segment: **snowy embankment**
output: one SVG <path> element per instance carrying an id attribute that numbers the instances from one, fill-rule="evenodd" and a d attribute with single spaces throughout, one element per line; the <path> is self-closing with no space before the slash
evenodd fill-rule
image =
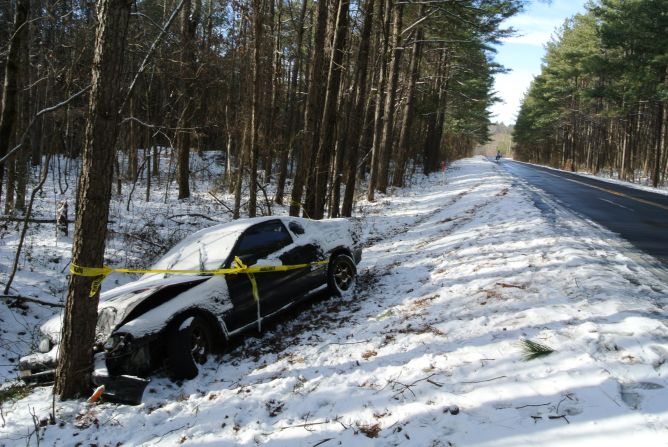
<path id="1" fill-rule="evenodd" d="M 355 296 L 323 299 L 280 321 L 258 338 L 248 338 L 220 358 L 210 361 L 197 379 L 177 385 L 156 377 L 146 391 L 143 404 L 136 407 L 103 404 L 88 406 L 80 402 L 57 402 L 57 424 L 40 430 L 44 445 L 80 443 L 102 445 L 232 445 L 329 446 L 401 445 L 432 446 L 664 445 L 668 436 L 668 332 L 665 309 L 668 287 L 609 242 L 613 236 L 562 210 L 482 157 L 456 162 L 445 178 L 439 174 L 372 204 L 362 204 L 367 242 Z M 24 443 L 34 427 L 30 412 L 43 419 L 50 413 L 51 389 L 44 386 L 20 401 L 4 404 L 0 444 Z M 550 346 L 556 352 L 527 362 L 519 342 L 523 337 Z"/>

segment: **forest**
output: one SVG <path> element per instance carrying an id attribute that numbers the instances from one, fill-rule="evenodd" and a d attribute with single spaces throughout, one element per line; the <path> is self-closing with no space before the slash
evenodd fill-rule
<path id="1" fill-rule="evenodd" d="M 589 3 L 585 12 L 568 20 L 549 44 L 540 75 L 535 78 L 524 99 L 514 132 L 515 158 L 570 170 L 584 170 L 596 174 L 605 170 L 623 181 L 646 181 L 654 187 L 665 184 L 668 174 L 668 4 L 666 0 L 603 0 Z"/>
<path id="2" fill-rule="evenodd" d="M 192 152 L 219 151 L 226 170 L 221 181 L 235 197 L 231 207 L 235 216 L 258 214 L 258 194 L 263 201 L 264 187 L 273 180 L 277 186 L 271 201 L 290 204 L 290 214 L 313 217 L 350 215 L 360 176 L 368 177 L 368 198 L 392 185 L 401 186 L 417 169 L 428 173 L 439 168 L 441 162 L 470 153 L 477 143 L 486 140 L 489 118 L 487 108 L 495 99 L 492 89 L 493 75 L 503 69 L 493 62 L 493 45 L 512 30 L 502 28 L 501 22 L 521 10 L 520 0 L 432 1 L 369 0 L 356 2 L 333 0 L 319 2 L 284 0 L 144 0 L 124 3 L 128 16 L 118 60 L 122 65 L 117 82 L 118 138 L 110 142 L 115 150 L 111 164 L 117 184 L 142 178 L 157 185 L 161 158 L 170 157 L 170 174 L 182 200 L 190 196 L 189 156 Z M 41 164 L 48 153 L 80 158 L 84 147 L 98 14 L 93 2 L 60 0 L 3 0 L 0 4 L 0 40 L 3 44 L 2 70 L 5 74 L 0 142 L 2 201 L 5 214 L 23 210 L 32 167 Z"/>
<path id="3" fill-rule="evenodd" d="M 4 74 L 0 122 L 0 196 L 6 232 L 8 222 L 23 220 L 21 235 L 5 295 L 16 271 L 32 207 L 49 174 L 61 193 L 76 188 L 75 221 L 61 341 L 54 393 L 65 399 L 85 394 L 90 384 L 84 371 L 90 371 L 99 296 L 99 273 L 84 273 L 104 267 L 106 239 L 112 238 L 110 204 L 129 191 L 127 211 L 136 185 L 143 185 L 148 203 L 157 189 L 179 192 L 172 200 L 186 204 L 200 188 L 192 167 L 194 157 L 213 154 L 222 171 L 216 187 L 225 197 L 213 198 L 235 218 L 272 214 L 271 203 L 287 206 L 290 215 L 316 219 L 351 215 L 355 199 L 405 185 L 416 172 L 433 173 L 445 162 L 465 156 L 488 137 L 489 105 L 496 101 L 492 77 L 504 68 L 494 62 L 494 45 L 514 32 L 502 22 L 522 10 L 522 0 L 368 0 L 364 1 L 220 0 L 129 1 L 3 0 L 0 4 L 1 67 Z M 78 185 L 61 184 L 64 170 L 76 171 Z"/>

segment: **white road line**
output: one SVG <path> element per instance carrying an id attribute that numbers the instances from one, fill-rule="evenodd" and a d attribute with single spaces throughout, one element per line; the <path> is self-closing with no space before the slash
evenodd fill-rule
<path id="1" fill-rule="evenodd" d="M 631 208 L 627 207 L 612 201 L 606 199 L 600 198 L 598 199 L 601 200 L 605 202 L 619 207 L 630 211 L 633 212 L 635 212 L 635 210 Z"/>
<path id="2" fill-rule="evenodd" d="M 663 209 L 668 211 L 668 207 L 658 203 L 628 195 L 620 192 L 597 186 L 593 185 L 573 179 L 566 178 L 566 177 L 557 175 L 547 172 L 540 170 L 548 175 L 572 182 L 605 192 L 614 195 L 622 197 L 642 203 L 648 205 Z"/>

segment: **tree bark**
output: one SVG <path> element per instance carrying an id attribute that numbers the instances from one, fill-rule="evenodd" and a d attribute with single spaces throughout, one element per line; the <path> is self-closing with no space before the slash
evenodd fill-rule
<path id="1" fill-rule="evenodd" d="M 356 70 L 356 88 L 352 115 L 350 119 L 351 126 L 349 128 L 349 145 L 348 160 L 346 176 L 346 185 L 342 207 L 341 215 L 348 217 L 351 216 L 355 189 L 359 147 L 360 147 L 363 129 L 364 114 L 364 110 L 367 94 L 367 70 L 369 57 L 370 41 L 374 14 L 373 13 L 375 0 L 367 0 L 358 56 Z"/>
<path id="2" fill-rule="evenodd" d="M 288 168 L 288 161 L 290 149 L 295 143 L 295 139 L 293 135 L 296 119 L 296 98 L 299 76 L 301 73 L 301 55 L 303 43 L 305 17 L 307 8 L 308 0 L 303 0 L 299 20 L 297 24 L 297 38 L 296 43 L 295 58 L 291 75 L 288 98 L 287 123 L 284 139 L 287 143 L 281 153 L 279 165 L 279 175 L 276 192 L 274 200 L 277 204 L 282 204 Z"/>
<path id="3" fill-rule="evenodd" d="M 260 78 L 261 62 L 260 58 L 263 35 L 262 0 L 253 0 L 253 26 L 254 30 L 253 61 L 251 116 L 250 152 L 250 173 L 249 192 L 248 213 L 249 217 L 255 217 L 257 212 L 257 177 L 259 153 L 259 129 L 260 107 Z"/>
<path id="4" fill-rule="evenodd" d="M 395 3 L 395 7 L 392 29 L 392 56 L 390 64 L 389 73 L 390 81 L 387 88 L 385 107 L 385 114 L 381 142 L 379 148 L 377 188 L 380 192 L 385 193 L 387 188 L 388 180 L 388 173 L 393 141 L 393 128 L 394 122 L 393 113 L 400 68 L 400 61 L 403 48 L 400 46 L 401 38 L 401 32 L 403 13 L 403 4 L 399 3 Z"/>
<path id="5" fill-rule="evenodd" d="M 402 125 L 400 131 L 397 154 L 392 185 L 398 187 L 403 186 L 404 182 L 405 167 L 408 157 L 408 141 L 412 123 L 415 95 L 416 84 L 419 77 L 420 51 L 420 43 L 423 37 L 422 31 L 422 27 L 418 25 L 413 43 L 411 58 L 409 66 L 409 71 L 410 75 L 406 93 L 406 97 Z M 424 4 L 420 4 L 418 16 L 418 20 L 422 17 L 424 12 Z"/>
<path id="6" fill-rule="evenodd" d="M 423 173 L 427 175 L 438 170 L 439 166 L 439 156 L 445 116 L 447 109 L 447 91 L 448 79 L 450 75 L 450 55 L 447 50 L 443 50 L 441 58 L 440 68 L 437 72 L 437 78 L 435 82 L 437 95 L 436 108 L 436 112 L 430 115 L 428 125 L 424 146 Z"/>
<path id="7" fill-rule="evenodd" d="M 312 62 L 307 100 L 304 119 L 304 129 L 301 149 L 297 155 L 297 159 L 289 212 L 291 216 L 299 216 L 304 186 L 310 173 L 307 172 L 310 165 L 312 150 L 317 147 L 318 143 L 322 106 L 322 93 L 325 37 L 326 33 L 328 10 L 328 0 L 320 0 L 318 4 L 314 43 L 312 51 Z"/>
<path id="8" fill-rule="evenodd" d="M 660 111 L 659 113 L 660 121 L 657 126 L 659 134 L 657 140 L 657 145 L 655 154 L 654 165 L 652 176 L 652 185 L 656 188 L 660 184 L 662 171 L 662 156 L 668 149 L 668 100 L 664 99 L 660 105 Z M 662 85 L 668 90 L 668 66 L 664 71 Z"/>
<path id="9" fill-rule="evenodd" d="M 190 197 L 189 180 L 189 166 L 191 139 L 191 125 L 194 112 L 195 97 L 196 51 L 195 41 L 197 28 L 200 19 L 201 7 L 201 0 L 191 0 L 185 0 L 181 12 L 181 56 L 180 61 L 181 67 L 181 86 L 184 104 L 181 114 L 177 142 L 177 171 L 178 199 L 184 199 Z"/>
<path id="10" fill-rule="evenodd" d="M 17 115 L 17 85 L 19 74 L 20 51 L 23 46 L 22 41 L 25 37 L 27 30 L 26 22 L 29 12 L 29 0 L 17 0 L 15 8 L 14 19 L 13 36 L 10 40 L 5 67 L 5 74 L 2 95 L 2 108 L 0 114 L 0 159 L 6 155 L 9 149 L 9 145 Z M 5 167 L 3 162 L 0 166 L 0 199 L 2 196 L 2 187 Z M 10 159 L 10 163 L 13 163 L 13 159 Z"/>
<path id="11" fill-rule="evenodd" d="M 375 200 L 375 192 L 378 180 L 379 161 L 380 157 L 382 132 L 385 109 L 385 95 L 387 80 L 387 54 L 389 43 L 389 30 L 392 13 L 392 0 L 385 0 L 383 30 L 383 41 L 381 53 L 381 63 L 379 80 L 377 89 L 376 98 L 372 144 L 372 151 L 370 165 L 371 171 L 367 196 L 367 200 L 371 202 Z"/>
<path id="12" fill-rule="evenodd" d="M 329 63 L 327 86 L 325 96 L 320 136 L 315 164 L 316 172 L 311 183 L 307 185 L 307 198 L 306 202 L 308 214 L 312 219 L 322 219 L 324 215 L 324 209 L 326 196 L 328 175 L 335 143 L 336 113 L 341 80 L 342 64 L 348 29 L 349 7 L 349 0 L 339 0 L 331 55 Z"/>
<path id="13" fill-rule="evenodd" d="M 87 267 L 102 267 L 103 263 L 113 172 L 114 148 L 118 130 L 120 90 L 128 24 L 133 1 L 127 0 L 99 0 L 97 9 L 98 19 L 92 73 L 92 86 L 89 101 L 82 169 L 80 174 L 77 201 L 77 213 L 72 254 L 72 264 Z M 94 341 L 99 293 L 89 297 L 91 284 L 94 278 L 71 275 L 66 303 L 54 392 L 64 399 L 85 395 L 89 391 L 92 366 L 92 350 Z"/>

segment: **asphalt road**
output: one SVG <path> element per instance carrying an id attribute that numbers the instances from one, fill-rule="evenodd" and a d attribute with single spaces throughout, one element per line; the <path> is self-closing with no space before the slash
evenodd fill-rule
<path id="1" fill-rule="evenodd" d="M 668 269 L 668 196 L 627 187 L 582 176 L 509 160 L 500 160 L 500 166 L 513 175 L 521 178 L 531 185 L 540 189 L 557 200 L 563 205 L 618 234 L 635 246 L 658 260 L 657 268 Z"/>

